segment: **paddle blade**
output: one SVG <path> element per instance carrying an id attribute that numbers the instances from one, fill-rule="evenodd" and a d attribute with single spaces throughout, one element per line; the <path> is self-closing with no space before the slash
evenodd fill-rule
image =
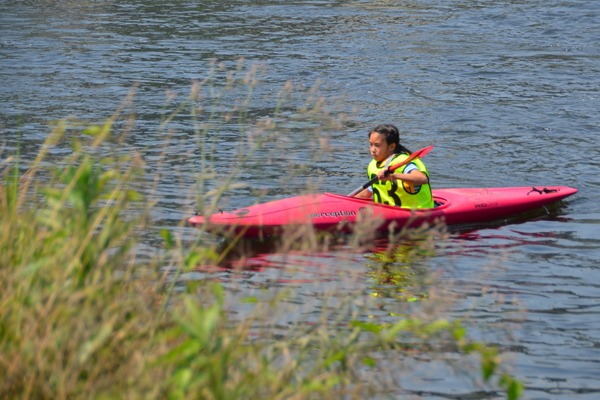
<path id="1" fill-rule="evenodd" d="M 432 145 L 430 146 L 422 149 L 412 153 L 409 157 L 402 162 L 394 165 L 389 168 L 390 172 L 394 171 L 401 166 L 405 165 L 411 162 L 417 158 L 422 158 L 432 150 L 434 146 Z"/>

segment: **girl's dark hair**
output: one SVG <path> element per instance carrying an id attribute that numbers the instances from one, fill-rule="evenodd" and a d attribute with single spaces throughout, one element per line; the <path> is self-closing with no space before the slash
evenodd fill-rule
<path id="1" fill-rule="evenodd" d="M 369 132 L 369 138 L 372 132 L 376 132 L 383 136 L 386 141 L 388 145 L 395 143 L 396 145 L 394 152 L 395 154 L 408 153 L 409 155 L 413 153 L 401 144 L 400 145 L 399 131 L 397 127 L 393 125 L 389 124 L 382 124 L 377 126 Z"/>

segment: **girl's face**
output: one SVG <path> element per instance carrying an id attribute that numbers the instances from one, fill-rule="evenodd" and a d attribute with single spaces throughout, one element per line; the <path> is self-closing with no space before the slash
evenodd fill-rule
<path id="1" fill-rule="evenodd" d="M 369 137 L 370 147 L 370 151 L 372 156 L 377 162 L 381 162 L 391 155 L 394 151 L 396 144 L 394 143 L 388 145 L 384 137 L 380 133 L 376 132 L 371 132 Z"/>

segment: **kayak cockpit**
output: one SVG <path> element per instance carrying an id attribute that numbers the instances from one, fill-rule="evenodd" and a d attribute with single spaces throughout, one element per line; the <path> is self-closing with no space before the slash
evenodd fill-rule
<path id="1" fill-rule="evenodd" d="M 380 203 L 376 203 L 372 198 L 360 198 L 337 194 L 326 193 L 323 195 L 333 197 L 347 201 L 354 201 L 373 206 L 378 208 L 381 207 L 390 209 L 398 211 L 419 211 L 424 212 L 431 211 L 435 211 L 447 208 L 451 202 L 447 198 L 439 196 L 433 195 L 434 203 L 434 208 L 426 209 L 418 209 L 414 210 L 393 206 L 388 205 Z"/>

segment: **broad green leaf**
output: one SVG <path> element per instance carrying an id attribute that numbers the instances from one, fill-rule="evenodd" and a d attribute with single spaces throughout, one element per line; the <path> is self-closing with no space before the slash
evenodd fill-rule
<path id="1" fill-rule="evenodd" d="M 365 357 L 362 359 L 362 363 L 371 367 L 375 367 L 376 365 L 376 363 L 374 359 L 370 357 Z"/>
<path id="2" fill-rule="evenodd" d="M 370 331 L 368 332 L 378 333 L 382 330 L 382 326 L 378 324 L 372 323 L 367 323 L 359 321 L 353 321 L 349 324 L 354 327 L 360 328 L 361 330 Z"/>
<path id="3" fill-rule="evenodd" d="M 247 297 L 241 300 L 241 303 L 256 303 L 258 302 L 258 298 L 254 296 L 250 297 Z"/>
<path id="4" fill-rule="evenodd" d="M 98 125 L 91 125 L 83 130 L 82 133 L 87 135 L 94 136 L 98 136 L 102 131 L 102 127 Z"/>
<path id="5" fill-rule="evenodd" d="M 323 364 L 325 368 L 329 368 L 334 362 L 341 361 L 345 358 L 347 352 L 343 351 L 339 351 L 325 360 Z"/>
<path id="6" fill-rule="evenodd" d="M 163 238 L 164 238 L 166 245 L 167 249 L 171 249 L 174 245 L 174 241 L 172 235 L 170 231 L 166 229 L 162 229 L 160 233 Z"/>
<path id="7" fill-rule="evenodd" d="M 224 291 L 222 285 L 217 282 L 212 287 L 212 291 L 219 305 L 222 305 L 224 301 Z"/>

